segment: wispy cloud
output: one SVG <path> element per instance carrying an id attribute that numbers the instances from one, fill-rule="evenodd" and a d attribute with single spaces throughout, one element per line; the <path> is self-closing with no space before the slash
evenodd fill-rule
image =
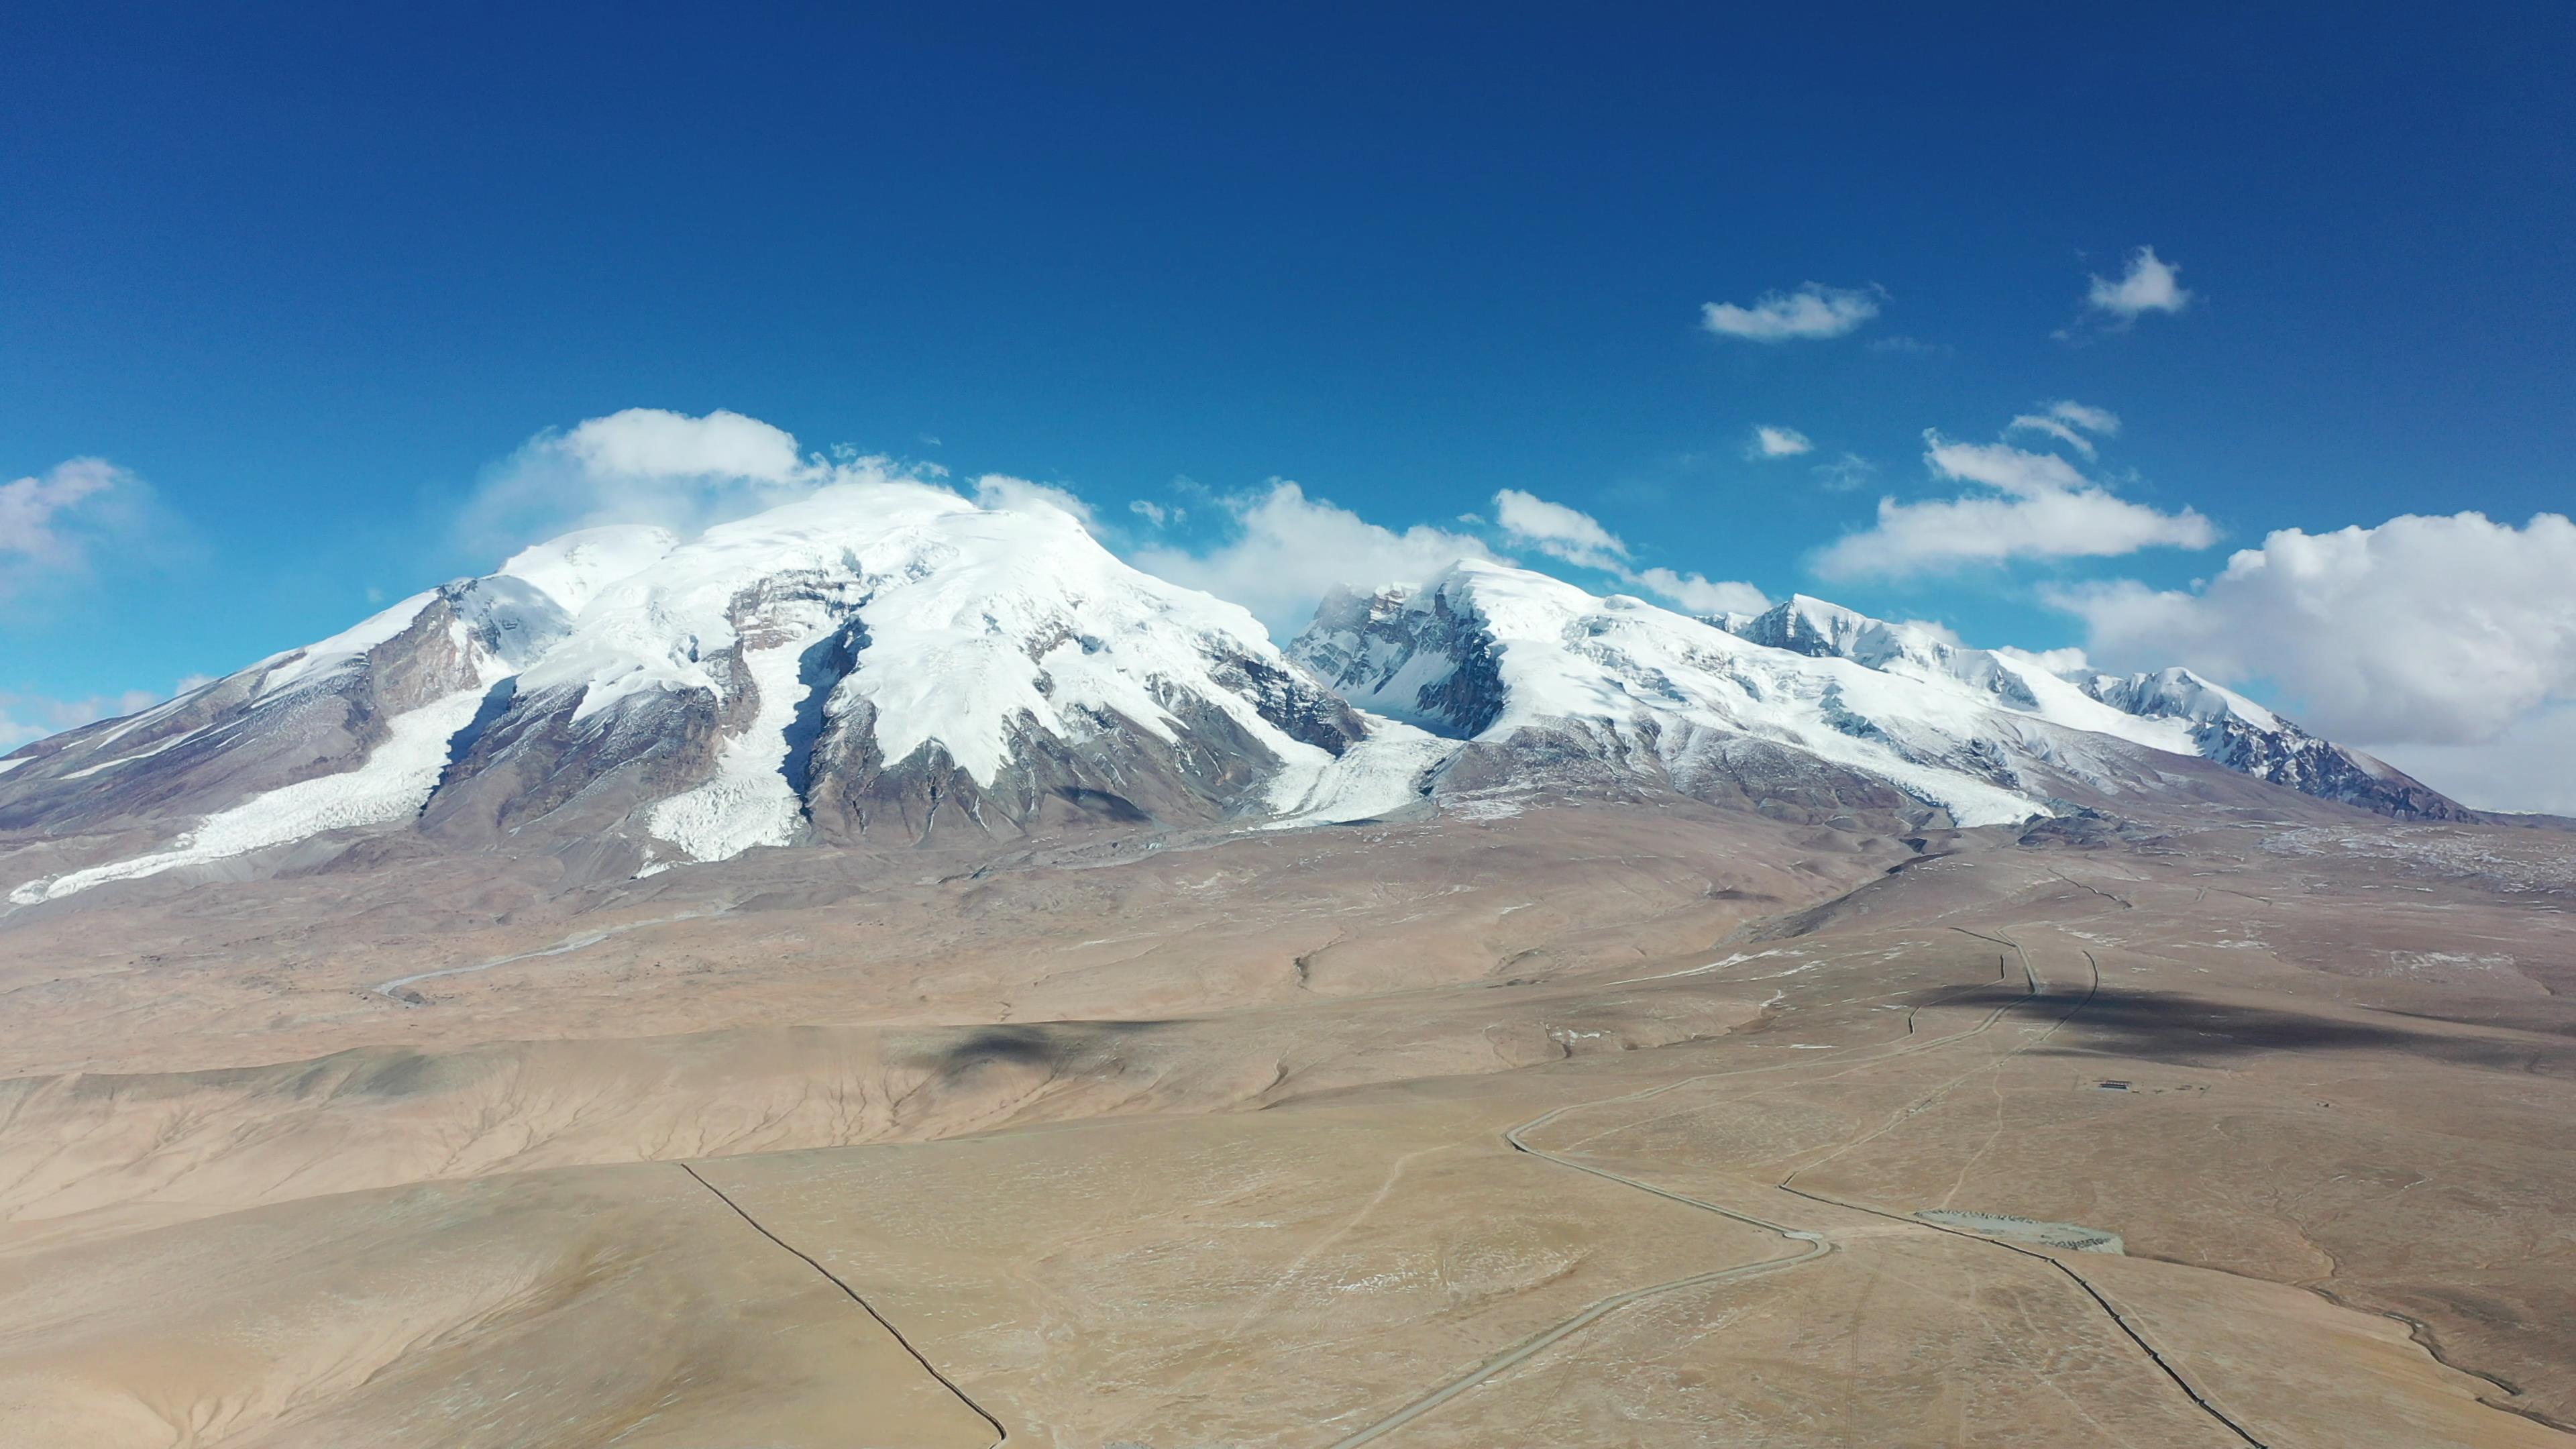
<path id="1" fill-rule="evenodd" d="M 1875 289 L 1834 288 L 1810 282 L 1792 292 L 1768 291 L 1748 306 L 1729 303 L 1707 303 L 1702 306 L 1703 327 L 1718 335 L 1765 342 L 1839 337 L 1853 331 L 1880 313 L 1880 292 Z"/>
<path id="2" fill-rule="evenodd" d="M 1632 564 L 1629 545 L 1587 513 L 1515 489 L 1499 491 L 1493 501 L 1496 520 L 1513 540 L 1569 563 L 1606 572 L 1628 584 L 1649 591 L 1694 612 L 1755 611 L 1768 606 L 1766 595 L 1748 583 L 1716 580 L 1659 566 L 1640 570 Z"/>
<path id="3" fill-rule="evenodd" d="M 2087 433 L 2106 437 L 2116 435 L 2121 427 L 2119 417 L 2107 410 L 2071 401 L 2060 400 L 2046 405 L 2041 412 L 2016 416 L 2006 427 L 2006 435 L 2018 431 L 2035 431 L 2054 438 L 2077 451 L 2088 461 L 2096 456 L 2096 445 Z"/>
<path id="4" fill-rule="evenodd" d="M 1839 539 L 1816 554 L 1811 564 L 1819 575 L 1839 579 L 1872 576 L 1901 576 L 2022 559 L 2119 556 L 2154 546 L 2205 548 L 2218 538 L 2214 525 L 2189 507 L 2172 514 L 2119 497 L 2059 454 L 2030 452 L 2007 444 L 1956 441 L 1927 430 L 1925 464 L 1935 478 L 1981 490 L 1911 504 L 1883 496 L 1872 526 Z"/>
<path id="5" fill-rule="evenodd" d="M 1879 471 L 1878 465 L 1855 453 L 1845 452 L 1836 458 L 1815 464 L 1811 471 L 1819 486 L 1830 492 L 1845 492 L 1857 490 L 1875 479 Z"/>
<path id="6" fill-rule="evenodd" d="M 170 697 L 143 690 L 128 690 L 117 694 L 68 699 L 0 691 L 0 754 L 36 740 L 103 719 L 134 713 Z M 182 681 L 180 692 L 207 682 L 203 677 Z"/>
<path id="7" fill-rule="evenodd" d="M 98 548 L 135 531 L 153 507 L 149 488 L 132 473 L 93 456 L 70 459 L 43 473 L 0 484 L 0 595 L 37 582 L 85 572 Z"/>

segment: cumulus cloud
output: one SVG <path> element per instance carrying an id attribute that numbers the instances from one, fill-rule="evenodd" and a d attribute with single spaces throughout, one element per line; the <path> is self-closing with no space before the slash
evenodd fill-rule
<path id="1" fill-rule="evenodd" d="M 2117 556 L 2156 546 L 2204 548 L 2217 540 L 2214 525 L 2189 507 L 2173 515 L 2118 497 L 2059 454 L 2030 452 L 2004 443 L 1959 442 L 1927 430 L 1925 462 L 1936 478 L 1990 491 L 1911 503 L 1883 496 L 1874 526 L 1845 536 L 1816 554 L 1811 565 L 1824 577 L 1898 576 L 2019 559 Z"/>
<path id="2" fill-rule="evenodd" d="M 1373 523 L 1327 500 L 1310 498 L 1296 482 L 1276 479 L 1261 493 L 1218 500 L 1231 517 L 1233 537 L 1212 549 L 1197 551 L 1171 546 L 1153 546 L 1134 553 L 1130 562 L 1162 577 L 1243 605 L 1282 638 L 1305 626 L 1322 595 L 1336 583 L 1362 590 L 1425 582 L 1463 558 L 1493 559 L 1493 551 L 1474 537 L 1421 524 L 1399 532 Z"/>
<path id="3" fill-rule="evenodd" d="M 1718 335 L 1764 342 L 1830 338 L 1848 334 L 1879 314 L 1879 292 L 1872 290 L 1836 288 L 1809 282 L 1793 292 L 1767 292 L 1749 306 L 1726 303 L 1703 303 L 1702 320 L 1705 329 Z"/>
<path id="4" fill-rule="evenodd" d="M 2091 274 L 2084 306 L 2091 312 L 2103 314 L 2117 326 L 2125 326 L 2148 313 L 2178 313 L 2188 306 L 2195 296 L 2179 284 L 2180 266 L 2162 261 L 2151 246 L 2142 246 L 2133 253 L 2123 274 L 2116 279 Z"/>
<path id="5" fill-rule="evenodd" d="M 1516 489 L 1499 491 L 1493 501 L 1497 523 L 1517 542 L 1578 566 L 1598 569 L 1694 612 L 1757 611 L 1768 606 L 1767 598 L 1749 583 L 1711 580 L 1697 573 L 1682 573 L 1662 566 L 1640 570 L 1632 565 L 1628 545 L 1594 518 L 1578 510 Z"/>
<path id="6" fill-rule="evenodd" d="M 2060 400 L 2046 405 L 2040 413 L 2017 415 L 2007 426 L 2006 435 L 2018 431 L 2035 431 L 2054 438 L 2077 451 L 2088 460 L 2096 456 L 2096 445 L 2088 433 L 2107 437 L 2116 435 L 2120 428 L 2120 418 L 2108 410 L 2072 401 Z"/>
<path id="7" fill-rule="evenodd" d="M 98 546 L 134 531 L 150 507 L 149 489 L 134 474 L 93 456 L 70 459 L 43 473 L 0 484 L 0 593 L 7 593 L 42 579 L 84 572 Z"/>
<path id="8" fill-rule="evenodd" d="M 1763 425 L 1756 427 L 1747 449 L 1748 458 L 1758 460 L 1797 456 L 1813 451 L 1813 442 L 1797 429 Z"/>
<path id="9" fill-rule="evenodd" d="M 937 467 L 903 468 L 887 457 L 847 453 L 837 457 L 801 450 L 793 435 L 762 420 L 723 410 L 695 416 L 654 408 L 632 408 L 535 437 L 485 477 L 465 507 L 459 530 L 477 547 L 512 543 L 606 522 L 653 522 L 687 532 L 789 501 L 835 483 L 938 477 Z"/>
<path id="10" fill-rule="evenodd" d="M 2231 557 L 2222 573 L 2187 591 L 2156 590 L 2128 581 L 2057 591 L 2051 600 L 2084 618 L 2091 652 L 2125 667 L 2181 662 L 2225 681 L 2269 681 L 2304 724 L 2361 745 L 2471 746 L 2504 743 L 2550 705 L 2576 701 L 2576 523 L 2544 513 L 2519 528 L 2475 514 L 2397 517 L 2379 525 L 2318 534 L 2283 529 Z M 2554 778 L 2569 776 L 2561 756 Z"/>

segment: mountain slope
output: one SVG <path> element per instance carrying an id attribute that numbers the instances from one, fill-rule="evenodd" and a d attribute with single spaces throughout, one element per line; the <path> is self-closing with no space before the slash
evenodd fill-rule
<path id="1" fill-rule="evenodd" d="M 1424 587 L 1332 596 L 1286 653 L 1240 608 L 1136 571 L 1058 509 L 987 510 L 925 484 L 849 484 L 682 541 L 659 528 L 590 529 L 521 552 L 491 575 L 425 591 L 330 639 L 267 659 L 153 709 L 26 746 L 0 770 L 0 884 L 19 907 L 184 868 L 197 878 L 322 867 L 348 849 L 533 852 L 554 858 L 571 881 L 616 879 L 800 843 L 992 850 L 1018 841 L 1176 829 L 1271 827 L 1364 819 L 1489 788 L 1557 784 L 1644 798 L 1664 789 L 1782 819 L 1877 832 L 1987 825 L 2145 801 L 2250 798 L 2254 780 L 2405 817 L 2465 818 L 2468 813 L 2386 765 L 2322 739 L 2184 670 L 2128 677 L 2057 669 L 2039 655 L 1965 648 L 1930 626 L 1893 624 L 1801 597 L 1761 614 L 1701 620 L 1502 565 L 1463 561 Z"/>
<path id="2" fill-rule="evenodd" d="M 1752 641 L 1802 654 L 1844 658 L 1881 672 L 1928 681 L 1949 679 L 1989 692 L 2006 708 L 2177 753 L 2197 755 L 2244 774 L 2316 796 L 2403 818 L 2468 819 L 2473 813 L 2375 758 L 2310 734 L 2290 721 L 2181 667 L 2125 676 L 2079 668 L 2055 672 L 2041 658 L 2019 651 L 1966 648 L 1922 625 L 1890 624 L 1820 600 L 1797 596 L 1761 615 L 1715 622 Z M 2107 712 L 2085 709 L 2086 700 L 2107 707 Z"/>
<path id="3" fill-rule="evenodd" d="M 594 530 L 527 551 L 497 573 L 411 598 L 342 636 L 271 659 L 144 714 L 42 742 L 0 779 L 0 827 L 43 832 L 43 847 L 13 854 L 20 905 L 184 866 L 210 867 L 352 827 L 414 829 L 443 849 L 528 845 L 584 857 L 594 871 L 647 869 L 803 841 L 1003 839 L 1066 829 L 1375 813 L 1410 798 L 1418 733 L 1362 716 L 1297 673 L 1243 610 L 1129 569 L 1058 511 L 989 512 L 935 487 L 880 483 L 839 488 L 680 543 L 661 530 Z M 112 770 L 120 789 L 89 783 Z"/>
<path id="4" fill-rule="evenodd" d="M 2377 793 L 2351 786 L 2361 760 L 2205 683 L 2192 695 L 2114 687 L 2106 677 L 2061 678 L 2034 655 L 1963 648 L 1920 626 L 1893 625 L 1803 597 L 1756 616 L 1696 620 L 1626 597 L 1597 598 L 1543 574 L 1465 561 L 1423 588 L 1332 597 L 1290 653 L 1356 704 L 1486 748 L 1475 778 L 1548 769 L 1636 780 L 1822 821 L 1853 811 L 1892 815 L 1933 810 L 1962 825 L 2002 824 L 2135 794 L 2190 789 L 2183 760 L 2201 758 L 2296 789 L 2406 814 L 2458 809 L 2383 765 Z"/>

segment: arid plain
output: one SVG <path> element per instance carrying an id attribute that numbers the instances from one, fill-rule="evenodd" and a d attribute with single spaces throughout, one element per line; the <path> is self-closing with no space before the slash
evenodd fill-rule
<path id="1" fill-rule="evenodd" d="M 2576 1424 L 2576 951 L 2576 835 L 2498 827 L 2398 824 L 2319 804 L 1871 838 L 1671 801 L 1614 803 L 1528 794 L 1446 800 L 1406 821 L 1037 852 L 995 864 L 809 848 L 564 894 L 506 860 L 387 856 L 286 880 L 136 887 L 112 907 L 25 913 L 0 928 L 0 1440 L 32 1446 L 663 1445 L 1573 1445 L 2550 1445 Z"/>

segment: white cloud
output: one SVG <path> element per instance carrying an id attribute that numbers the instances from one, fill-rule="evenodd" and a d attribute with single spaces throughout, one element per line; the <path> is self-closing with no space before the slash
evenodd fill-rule
<path id="1" fill-rule="evenodd" d="M 2055 492 L 2081 490 L 2090 482 L 2077 468 L 2054 454 L 2034 454 L 2007 445 L 1956 442 L 1944 439 L 1937 431 L 1926 430 L 1927 464 L 1939 478 L 1984 485 L 2020 497 L 2039 497 Z"/>
<path id="2" fill-rule="evenodd" d="M 2545 708 L 2512 724 L 2486 743 L 2473 745 L 2378 743 L 2363 748 L 2459 801 L 2479 809 L 2576 816 L 2576 771 L 2568 767 L 2576 757 L 2576 703 Z"/>
<path id="3" fill-rule="evenodd" d="M 46 472 L 0 484 L 0 594 L 45 577 L 81 573 L 99 545 L 132 529 L 149 506 L 149 491 L 135 475 L 96 457 L 79 457 L 62 462 Z"/>
<path id="4" fill-rule="evenodd" d="M 1575 565 L 1617 572 L 1625 567 L 1627 545 L 1587 513 L 1518 490 L 1502 489 L 1493 498 L 1496 521 L 1514 539 Z"/>
<path id="5" fill-rule="evenodd" d="M 1759 460 L 1795 456 L 1812 452 L 1814 445 L 1808 437 L 1796 429 L 1764 425 L 1756 427 L 1747 451 L 1748 458 Z"/>
<path id="6" fill-rule="evenodd" d="M 1638 571 L 1630 562 L 1629 545 L 1588 514 L 1518 490 L 1500 490 L 1493 501 L 1498 523 L 1514 540 L 1578 566 L 1603 570 L 1628 584 L 1648 590 L 1692 612 L 1757 611 L 1769 605 L 1762 592 L 1746 582 L 1712 581 L 1697 573 L 1681 573 L 1663 566 Z"/>
<path id="7" fill-rule="evenodd" d="M 697 418 L 661 409 L 634 408 L 585 421 L 553 441 L 554 446 L 592 472 L 609 477 L 730 479 L 784 484 L 798 481 L 808 466 L 792 435 L 766 422 L 722 409 Z"/>
<path id="8" fill-rule="evenodd" d="M 1134 500 L 1129 505 L 1129 511 L 1145 519 L 1154 527 L 1158 529 L 1186 519 L 1186 511 L 1179 508 L 1170 508 L 1150 500 Z"/>
<path id="9" fill-rule="evenodd" d="M 1873 290 L 1834 288 L 1810 282 L 1791 293 L 1773 291 L 1761 295 L 1750 307 L 1727 303 L 1703 304 L 1703 327 L 1715 334 L 1765 342 L 1838 337 L 1850 333 L 1879 313 L 1879 294 Z"/>
<path id="10" fill-rule="evenodd" d="M 1097 520 L 1090 506 L 1075 494 L 1062 488 L 1000 474 L 986 474 L 976 481 L 974 499 L 983 508 L 1023 512 L 1050 509 L 1067 514 L 1089 529 L 1096 530 Z"/>
<path id="11" fill-rule="evenodd" d="M 2054 419 L 2102 436 L 2117 436 L 2122 426 L 2119 416 L 2109 410 L 2068 400 L 2058 400 L 2047 405 L 2047 415 Z"/>
<path id="12" fill-rule="evenodd" d="M 2092 274 L 2085 302 L 2089 309 L 2109 315 L 2121 327 L 2148 313 L 2178 313 L 2186 308 L 2195 296 L 2179 284 L 2179 266 L 2162 261 L 2151 246 L 2142 246 L 2131 257 L 2126 271 L 2116 280 Z"/>
<path id="13" fill-rule="evenodd" d="M 1628 581 L 1681 605 L 1683 610 L 1697 615 L 1729 612 L 1758 613 L 1769 607 L 1770 601 L 1762 591 L 1747 583 L 1732 581 L 1712 581 L 1696 573 L 1682 573 L 1656 566 L 1628 576 Z"/>
<path id="14" fill-rule="evenodd" d="M 1881 498 L 1874 526 L 1839 539 L 1814 557 L 1813 568 L 1828 578 L 1911 574 L 1969 564 L 2006 562 L 2013 559 L 2117 556 L 2153 546 L 2205 547 L 2217 540 L 2214 525 L 2189 507 L 2173 515 L 2117 497 L 2057 454 L 2030 453 L 2007 445 L 1954 442 L 1928 430 L 1926 463 L 1937 477 L 1995 491 L 1913 503 Z"/>
<path id="15" fill-rule="evenodd" d="M 794 436 L 764 421 L 720 409 L 700 417 L 652 408 L 633 408 L 583 422 L 568 431 L 540 433 L 485 477 L 465 507 L 459 530 L 479 549 L 607 522 L 655 522 L 687 532 L 792 500 L 833 483 L 939 476 L 936 468 L 903 469 L 888 458 L 844 450 L 836 457 L 801 451 Z"/>
<path id="16" fill-rule="evenodd" d="M 2373 528 L 2354 527 L 2320 535 L 2284 529 L 2231 557 L 2223 573 L 2188 591 L 2158 591 L 2130 581 L 2057 592 L 2051 600 L 2085 618 L 2092 652 L 2123 667 L 2181 663 L 2225 681 L 2270 681 L 2295 716 L 2333 738 L 2390 745 L 2479 746 L 2526 739 L 2536 710 L 2576 699 L 2576 523 L 2545 513 L 2518 528 L 2464 512 L 2453 516 L 2399 516 Z M 2561 758 L 2554 778 L 2576 777 Z"/>
<path id="17" fill-rule="evenodd" d="M 1233 517 L 1235 537 L 1203 553 L 1166 545 L 1140 550 L 1130 561 L 1154 574 L 1246 606 L 1277 635 L 1290 635 L 1309 622 L 1318 599 L 1335 583 L 1362 590 L 1427 581 L 1463 558 L 1495 558 L 1488 546 L 1473 537 L 1419 524 L 1400 533 L 1370 522 L 1328 501 L 1309 498 L 1294 481 L 1276 480 L 1262 493 L 1219 500 Z"/>
<path id="18" fill-rule="evenodd" d="M 2114 437 L 2120 429 L 2120 419 L 2108 410 L 2070 401 L 2061 400 L 2046 405 L 2042 413 L 2018 415 L 2007 425 L 2006 434 L 2018 431 L 2036 431 L 2053 437 L 2077 451 L 2088 460 L 2096 457 L 2096 445 L 2087 433 Z"/>

